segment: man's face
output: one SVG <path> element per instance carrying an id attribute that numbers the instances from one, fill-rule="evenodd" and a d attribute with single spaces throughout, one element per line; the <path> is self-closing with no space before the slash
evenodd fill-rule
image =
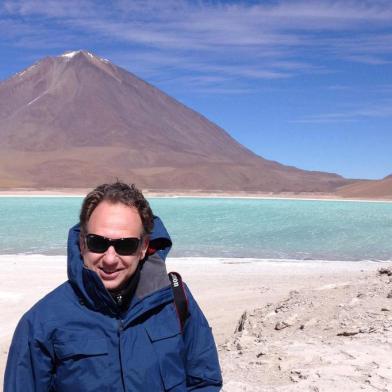
<path id="1" fill-rule="evenodd" d="M 84 241 L 81 241 L 81 253 L 86 267 L 96 272 L 101 279 L 104 285 L 107 290 L 114 290 L 122 287 L 135 272 L 139 262 L 145 255 L 148 244 L 147 237 L 142 242 L 134 255 L 124 256 L 117 254 L 113 246 L 110 246 L 107 251 L 101 254 L 89 251 Z M 120 203 L 111 203 L 103 200 L 93 211 L 87 224 L 87 233 L 103 236 L 112 239 L 131 237 L 142 238 L 143 228 L 142 221 L 136 208 L 130 207 Z"/>

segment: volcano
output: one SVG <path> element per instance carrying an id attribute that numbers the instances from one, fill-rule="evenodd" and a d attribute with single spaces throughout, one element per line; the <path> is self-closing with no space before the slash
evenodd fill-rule
<path id="1" fill-rule="evenodd" d="M 143 189 L 176 190 L 287 192 L 331 192 L 351 182 L 335 174 L 302 170 L 262 158 L 240 144 L 222 129 L 207 119 L 131 73 L 87 51 L 77 51 L 63 54 L 57 57 L 46 57 L 23 71 L 0 83 L 0 188 L 26 187 L 31 188 L 85 188 L 116 179 L 136 184 Z"/>

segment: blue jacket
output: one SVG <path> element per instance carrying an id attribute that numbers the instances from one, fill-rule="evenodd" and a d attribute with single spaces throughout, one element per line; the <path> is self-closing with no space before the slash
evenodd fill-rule
<path id="1" fill-rule="evenodd" d="M 81 391 L 85 392 L 128 391 L 157 392 L 162 391 L 180 392 L 185 391 L 219 391 L 222 383 L 217 353 L 211 330 L 203 314 L 186 287 L 190 313 L 182 333 L 173 301 L 173 293 L 166 271 L 164 260 L 171 246 L 170 238 L 160 220 L 156 217 L 152 239 L 166 246 L 147 258 L 142 269 L 136 292 L 127 311 L 121 312 L 95 272 L 84 268 L 79 248 L 79 225 L 70 230 L 68 242 L 68 280 L 37 303 L 21 319 L 16 329 L 11 345 L 5 375 L 4 392 Z"/>

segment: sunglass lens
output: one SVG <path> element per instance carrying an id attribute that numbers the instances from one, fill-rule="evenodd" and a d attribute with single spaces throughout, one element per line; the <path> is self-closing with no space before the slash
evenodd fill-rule
<path id="1" fill-rule="evenodd" d="M 106 238 L 96 235 L 89 234 L 88 236 L 87 234 L 86 241 L 87 247 L 91 252 L 98 253 L 103 253 L 107 250 L 109 246 L 109 242 Z"/>
<path id="2" fill-rule="evenodd" d="M 114 245 L 116 252 L 120 255 L 132 255 L 137 251 L 139 244 L 140 240 L 137 238 L 122 238 L 124 239 L 115 240 L 115 244 Z"/>

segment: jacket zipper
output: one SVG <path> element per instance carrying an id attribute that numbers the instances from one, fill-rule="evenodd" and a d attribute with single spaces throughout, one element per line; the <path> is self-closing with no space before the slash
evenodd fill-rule
<path id="1" fill-rule="evenodd" d="M 124 324 L 122 319 L 118 316 L 117 315 L 118 327 L 118 331 L 117 329 L 118 337 L 118 348 L 119 360 L 121 376 L 123 391 L 126 391 L 125 384 L 123 368 L 122 360 L 121 345 L 121 336 L 124 329 Z"/>

